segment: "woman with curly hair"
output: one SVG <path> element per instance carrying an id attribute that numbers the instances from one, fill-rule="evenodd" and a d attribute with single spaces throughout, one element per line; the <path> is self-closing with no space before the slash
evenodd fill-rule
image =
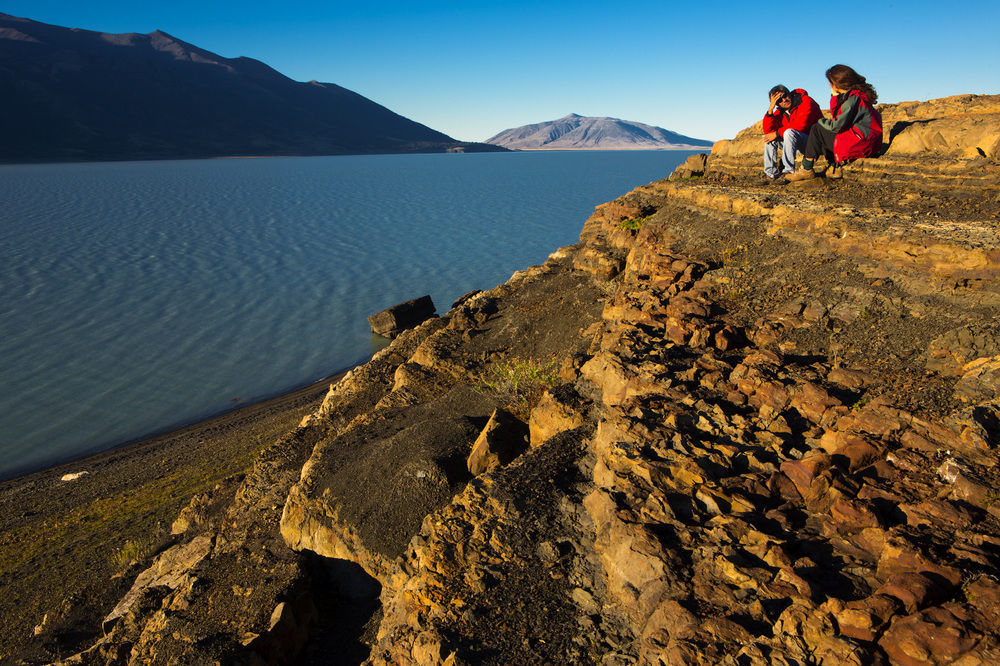
<path id="1" fill-rule="evenodd" d="M 813 164 L 819 156 L 824 155 L 831 168 L 828 178 L 843 178 L 843 163 L 856 159 L 880 154 L 882 143 L 882 121 L 880 113 L 874 106 L 877 102 L 877 91 L 864 78 L 849 66 L 839 64 L 827 69 L 826 75 L 831 87 L 831 119 L 821 119 L 811 128 L 800 170 L 786 177 L 788 181 L 796 181 L 814 178 Z"/>

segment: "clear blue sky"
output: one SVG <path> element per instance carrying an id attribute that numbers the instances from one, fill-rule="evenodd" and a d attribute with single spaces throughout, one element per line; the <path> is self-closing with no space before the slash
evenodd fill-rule
<path id="1" fill-rule="evenodd" d="M 836 62 L 851 65 L 876 86 L 884 103 L 968 93 L 1000 94 L 1000 0 L 943 2 L 883 0 L 827 2 L 629 1 L 396 2 L 183 0 L 143 2 L 139 0 L 10 0 L 0 5 L 0 11 L 58 25 L 110 32 L 150 32 L 156 29 L 226 57 L 250 56 L 294 79 L 333 82 L 357 92 L 401 114 L 461 140 L 483 140 L 504 129 L 567 115 L 610 116 L 659 126 L 691 136 L 714 140 L 730 137 L 763 116 L 767 90 L 776 83 L 805 88 L 825 106 L 829 91 L 822 72 Z"/>

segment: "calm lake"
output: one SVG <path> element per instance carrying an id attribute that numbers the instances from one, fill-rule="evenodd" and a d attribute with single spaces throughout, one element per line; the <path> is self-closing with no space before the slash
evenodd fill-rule
<path id="1" fill-rule="evenodd" d="M 395 155 L 0 166 L 0 479 L 13 476 L 187 423 L 318 380 L 365 360 L 379 344 L 367 326 L 366 316 L 398 302 L 429 293 L 441 314 L 460 294 L 501 284 L 516 270 L 542 262 L 557 247 L 574 243 L 594 206 L 668 174 L 691 153 L 686 151 L 626 151 L 440 155 Z"/>

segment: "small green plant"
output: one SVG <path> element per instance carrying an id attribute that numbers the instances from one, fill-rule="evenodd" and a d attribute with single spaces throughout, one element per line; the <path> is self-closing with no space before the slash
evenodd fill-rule
<path id="1" fill-rule="evenodd" d="M 645 217 L 622 220 L 618 223 L 618 228 L 622 230 L 634 231 L 638 231 L 651 216 L 645 216 Z"/>
<path id="2" fill-rule="evenodd" d="M 521 418 L 527 418 L 532 408 L 536 405 L 544 391 L 558 384 L 558 375 L 555 361 L 544 363 L 532 360 L 506 359 L 493 364 L 481 381 L 483 388 L 495 394 L 513 414 Z"/>
<path id="3" fill-rule="evenodd" d="M 853 411 L 857 411 L 862 409 L 872 400 L 872 396 L 867 393 L 863 393 L 849 408 Z"/>
<path id="4" fill-rule="evenodd" d="M 148 541 L 128 540 L 119 548 L 115 550 L 111 557 L 111 561 L 115 568 L 120 570 L 128 568 L 134 562 L 140 562 L 146 558 L 152 551 L 152 543 Z"/>

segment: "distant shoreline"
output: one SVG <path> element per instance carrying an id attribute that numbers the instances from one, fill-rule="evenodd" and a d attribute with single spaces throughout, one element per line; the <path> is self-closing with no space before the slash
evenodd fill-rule
<path id="1" fill-rule="evenodd" d="M 160 447 L 170 449 L 170 444 L 197 437 L 200 432 L 228 426 L 235 422 L 241 422 L 286 409 L 291 409 L 293 405 L 325 392 L 333 384 L 337 383 L 351 369 L 349 369 L 273 396 L 239 405 L 204 417 L 178 423 L 112 445 L 96 453 L 89 453 L 16 472 L 9 476 L 0 476 L 0 498 L 12 487 L 20 483 L 29 484 L 39 481 L 54 482 L 56 477 L 83 471 L 89 472 L 88 467 L 104 467 L 113 462 L 133 456 L 160 455 L 169 455 L 169 450 L 159 451 Z"/>
<path id="2" fill-rule="evenodd" d="M 428 150 L 408 150 L 385 152 L 301 153 L 228 155 L 220 154 L 157 156 L 88 156 L 75 159 L 64 156 L 48 158 L 22 159 L 0 157 L 0 166 L 19 166 L 49 164 L 87 164 L 133 162 L 187 161 L 210 160 L 288 158 L 303 157 L 348 157 L 386 155 L 424 155 L 447 154 L 486 154 L 516 152 L 495 144 L 482 144 L 474 142 L 456 142 L 456 144 Z"/>

